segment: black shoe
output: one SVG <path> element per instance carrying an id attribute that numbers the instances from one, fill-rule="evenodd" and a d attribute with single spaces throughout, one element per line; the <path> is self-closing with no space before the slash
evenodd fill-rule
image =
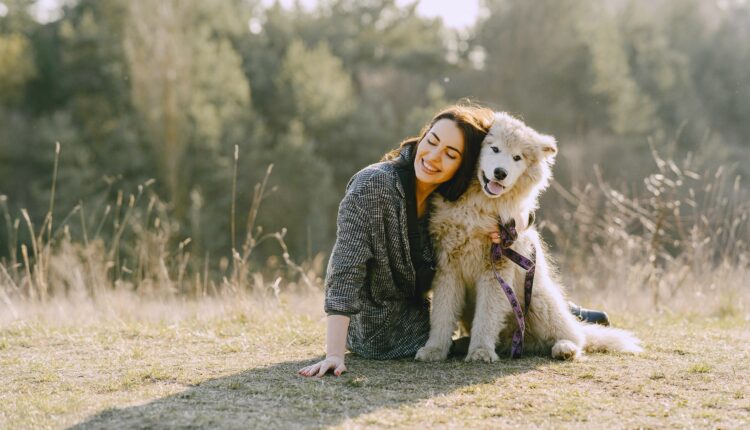
<path id="1" fill-rule="evenodd" d="M 579 306 L 571 302 L 568 302 L 570 309 L 571 313 L 578 318 L 579 321 L 595 324 L 601 324 L 599 325 L 609 326 L 610 324 L 608 316 L 606 312 L 582 308 Z"/>
<path id="2" fill-rule="evenodd" d="M 452 343 L 449 354 L 450 357 L 457 357 L 466 356 L 468 352 L 470 341 L 470 336 L 465 336 L 453 340 Z"/>

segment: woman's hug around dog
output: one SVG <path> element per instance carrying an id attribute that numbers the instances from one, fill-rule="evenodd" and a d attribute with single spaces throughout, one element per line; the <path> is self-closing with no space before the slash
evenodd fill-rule
<path id="1" fill-rule="evenodd" d="M 471 335 L 466 361 L 495 362 L 498 358 L 497 350 L 510 351 L 512 334 L 518 327 L 511 305 L 495 276 L 490 255 L 491 243 L 487 232 L 496 231 L 499 223 L 505 224 L 515 219 L 524 219 L 537 208 L 539 195 L 548 186 L 557 150 L 555 138 L 541 134 L 506 113 L 496 113 L 493 124 L 482 143 L 475 177 L 468 189 L 457 201 L 451 201 L 434 196 L 429 227 L 437 255 L 437 272 L 434 280 L 429 340 L 416 354 L 416 360 L 435 361 L 447 359 L 452 343 L 452 335 L 459 320 Z M 524 350 L 544 354 L 561 359 L 574 359 L 585 351 L 640 352 L 639 340 L 627 331 L 580 322 L 572 315 L 546 256 L 545 246 L 534 226 L 519 231 L 511 249 L 526 257 L 535 256 L 536 262 L 530 305 L 528 309 L 523 309 L 525 316 Z M 503 257 L 496 266 L 497 273 L 514 290 L 517 297 L 524 297 L 525 270 Z"/>

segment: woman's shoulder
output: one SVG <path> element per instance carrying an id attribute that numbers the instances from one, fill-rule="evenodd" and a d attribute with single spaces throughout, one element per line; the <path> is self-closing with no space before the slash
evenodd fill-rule
<path id="1" fill-rule="evenodd" d="M 399 189 L 400 184 L 397 167 L 392 161 L 384 161 L 367 166 L 353 175 L 347 186 L 347 194 L 351 193 L 364 196 L 372 195 L 370 196 L 396 195 L 400 194 Z"/>

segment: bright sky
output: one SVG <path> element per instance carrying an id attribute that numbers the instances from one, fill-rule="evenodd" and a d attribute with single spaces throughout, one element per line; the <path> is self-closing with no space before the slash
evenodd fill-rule
<path id="1" fill-rule="evenodd" d="M 462 29 L 471 26 L 476 20 L 479 14 L 479 7 L 478 0 L 396 0 L 397 5 L 404 6 L 418 1 L 417 12 L 426 17 L 440 17 L 447 26 L 457 29 Z M 65 0 L 38 0 L 34 8 L 34 13 L 40 21 L 47 22 L 59 18 L 60 4 Z M 319 0 L 299 0 L 303 7 L 312 8 L 317 4 Z M 291 7 L 295 0 L 279 0 L 284 7 Z M 262 0 L 264 5 L 271 5 L 276 0 Z M 0 16 L 3 16 L 4 4 L 0 0 Z"/>
<path id="2" fill-rule="evenodd" d="M 62 5 L 65 0 L 37 0 L 35 4 L 31 6 L 31 12 L 39 22 L 49 22 L 60 18 L 62 11 Z"/>
<path id="3" fill-rule="evenodd" d="M 427 17 L 434 17 L 439 16 L 447 26 L 458 29 L 468 27 L 474 24 L 478 17 L 479 13 L 479 7 L 478 0 L 420 0 L 417 8 L 417 12 Z M 396 4 L 405 4 L 412 3 L 412 1 L 399 0 Z"/>
<path id="4" fill-rule="evenodd" d="M 417 12 L 426 17 L 440 17 L 447 26 L 458 29 L 469 27 L 475 22 L 479 14 L 479 0 L 395 0 L 398 5 L 403 6 L 418 2 Z M 318 0 L 299 0 L 303 7 L 312 9 L 318 2 Z M 289 8 L 293 5 L 295 0 L 279 0 L 283 7 Z M 273 4 L 276 0 L 263 0 L 263 4 L 268 6 Z"/>

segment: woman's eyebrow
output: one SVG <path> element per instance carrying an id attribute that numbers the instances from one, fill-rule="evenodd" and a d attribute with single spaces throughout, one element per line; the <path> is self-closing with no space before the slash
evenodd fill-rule
<path id="1" fill-rule="evenodd" d="M 447 147 L 448 148 L 457 152 L 458 152 L 459 155 L 462 155 L 462 152 L 456 148 L 449 145 L 446 145 Z M 433 135 L 438 142 L 440 142 L 440 138 L 439 137 L 434 131 L 430 131 L 429 134 Z"/>

